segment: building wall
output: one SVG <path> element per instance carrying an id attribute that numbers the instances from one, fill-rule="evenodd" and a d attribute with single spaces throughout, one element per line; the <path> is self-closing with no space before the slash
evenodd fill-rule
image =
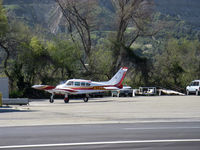
<path id="1" fill-rule="evenodd" d="M 9 98 L 9 85 L 8 78 L 0 78 L 0 91 L 2 94 L 4 99 L 5 98 Z"/>

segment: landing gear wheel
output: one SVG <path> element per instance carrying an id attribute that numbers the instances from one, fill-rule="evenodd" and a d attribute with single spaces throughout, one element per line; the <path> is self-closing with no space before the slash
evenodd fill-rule
<path id="1" fill-rule="evenodd" d="M 54 93 L 53 92 L 50 98 L 49 101 L 51 103 L 55 102 L 54 101 Z"/>
<path id="2" fill-rule="evenodd" d="M 65 98 L 64 101 L 65 103 L 69 103 L 69 98 Z"/>
<path id="3" fill-rule="evenodd" d="M 88 102 L 88 97 L 85 97 L 83 98 L 84 102 Z"/>
<path id="4" fill-rule="evenodd" d="M 52 103 L 54 103 L 54 99 L 50 98 L 49 102 Z"/>

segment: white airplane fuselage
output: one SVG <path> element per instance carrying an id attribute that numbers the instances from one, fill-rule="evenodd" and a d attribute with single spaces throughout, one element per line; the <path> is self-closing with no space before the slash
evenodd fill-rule
<path id="1" fill-rule="evenodd" d="M 106 82 L 97 82 L 88 80 L 74 79 L 70 79 L 72 80 L 68 80 L 66 83 L 58 85 L 51 91 L 57 94 L 63 94 L 67 93 L 64 91 L 68 91 L 69 94 L 87 94 L 91 93 L 102 92 L 110 90 L 115 90 L 120 89 L 115 86 L 106 84 Z M 70 83 L 72 83 L 71 85 L 67 85 Z"/>
<path id="2" fill-rule="evenodd" d="M 53 96 L 56 94 L 60 94 L 65 95 L 65 101 L 69 102 L 68 98 L 68 94 L 86 94 L 86 95 L 90 93 L 102 92 L 106 91 L 117 90 L 123 88 L 122 83 L 123 80 L 128 69 L 127 67 L 122 67 L 113 77 L 111 80 L 104 82 L 97 82 L 88 80 L 78 79 L 71 79 L 62 84 L 57 85 L 56 87 L 47 85 L 36 85 L 32 86 L 32 88 L 40 90 L 44 90 L 52 94 L 51 99 L 52 99 L 50 102 L 52 101 L 53 103 Z M 88 101 L 88 96 L 87 99 Z"/>

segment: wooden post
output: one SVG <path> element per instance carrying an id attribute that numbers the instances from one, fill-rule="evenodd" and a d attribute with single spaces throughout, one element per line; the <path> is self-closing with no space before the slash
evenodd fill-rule
<path id="1" fill-rule="evenodd" d="M 2 93 L 0 91 L 0 107 L 2 107 Z"/>

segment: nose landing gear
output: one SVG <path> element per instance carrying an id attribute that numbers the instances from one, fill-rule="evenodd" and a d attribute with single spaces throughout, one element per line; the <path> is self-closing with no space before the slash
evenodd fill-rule
<path id="1" fill-rule="evenodd" d="M 69 103 L 69 99 L 68 94 L 65 94 L 64 102 L 67 103 Z"/>

